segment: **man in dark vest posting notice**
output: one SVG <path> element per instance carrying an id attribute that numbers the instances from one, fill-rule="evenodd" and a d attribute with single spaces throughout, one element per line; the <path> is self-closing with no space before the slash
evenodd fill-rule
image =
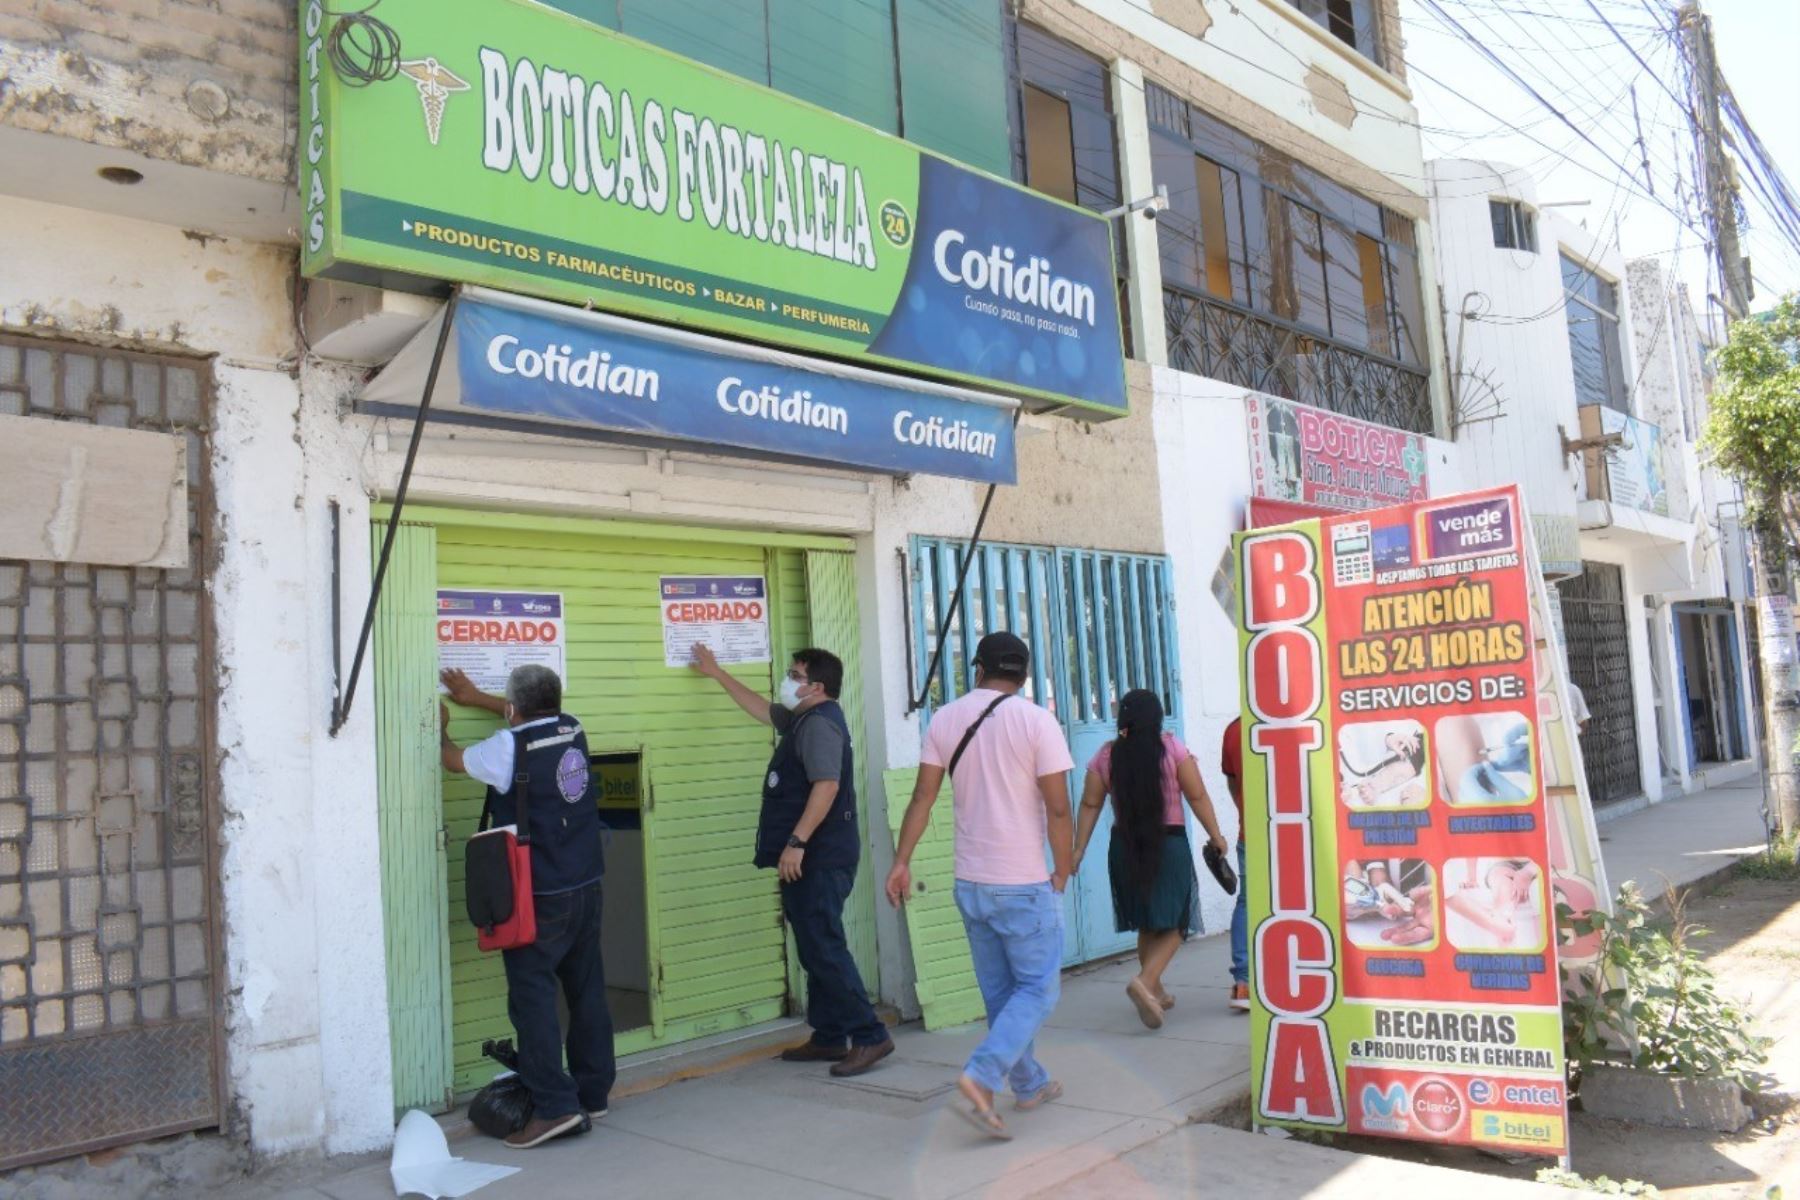
<path id="1" fill-rule="evenodd" d="M 467 774 L 488 785 L 486 809 L 495 826 L 516 825 L 521 798 L 527 811 L 537 935 L 532 944 L 502 951 L 508 988 L 508 1012 L 517 1036 L 519 1074 L 532 1096 L 535 1115 L 505 1143 L 520 1150 L 587 1127 L 590 1119 L 605 1116 L 615 1076 L 614 1031 L 607 1003 L 600 942 L 603 868 L 602 833 L 585 735 L 578 721 L 562 711 L 562 680 L 548 667 L 532 664 L 511 671 L 504 698 L 483 693 L 460 670 L 446 670 L 440 674 L 452 702 L 500 714 L 507 724 L 482 742 L 461 748 L 448 738 L 448 711 L 442 709 L 441 760 L 447 770 Z M 556 1002 L 559 981 L 568 1007 L 567 1070 Z"/>
<path id="2" fill-rule="evenodd" d="M 783 909 L 807 978 L 810 1042 L 782 1053 L 783 1060 L 803 1062 L 831 1061 L 833 1076 L 859 1076 L 893 1051 L 893 1041 L 872 1007 L 847 942 L 841 914 L 854 882 L 860 854 L 852 744 L 846 717 L 838 702 L 844 675 L 842 660 L 822 649 L 797 650 L 774 703 L 728 674 L 707 646 L 699 645 L 693 651 L 692 669 L 717 681 L 747 714 L 774 727 L 780 736 L 765 777 L 754 861 L 756 867 L 778 869 Z"/>

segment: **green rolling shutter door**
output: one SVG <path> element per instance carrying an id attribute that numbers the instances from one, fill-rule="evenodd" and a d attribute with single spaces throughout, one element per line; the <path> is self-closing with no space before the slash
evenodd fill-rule
<path id="1" fill-rule="evenodd" d="M 435 531 L 430 525 L 399 524 L 374 629 L 374 705 L 377 734 L 377 795 L 388 1004 L 396 1111 L 416 1107 L 437 1111 L 449 1105 L 451 1081 L 449 938 L 441 917 L 446 905 L 445 852 L 439 838 L 442 821 L 435 679 Z M 373 543 L 378 548 L 387 526 L 375 523 Z"/>
<path id="2" fill-rule="evenodd" d="M 555 591 L 563 594 L 568 625 L 567 709 L 582 721 L 594 751 L 642 749 L 649 799 L 644 818 L 652 983 L 654 1031 L 620 1035 L 619 1051 L 626 1054 L 666 1039 L 695 1036 L 776 1018 L 786 1004 L 787 976 L 775 876 L 750 866 L 762 774 L 770 751 L 770 731 L 744 716 L 721 688 L 688 672 L 664 667 L 658 601 L 659 575 L 764 575 L 763 548 L 674 538 L 667 540 L 444 523 L 438 529 L 438 587 Z M 481 955 L 463 910 L 461 847 L 477 825 L 483 795 L 480 784 L 454 775 L 444 783 L 444 810 L 451 844 L 449 893 L 456 1091 L 465 1092 L 490 1079 L 494 1068 L 479 1057 L 483 1038 L 511 1036 L 505 1010 L 505 984 L 498 955 Z M 464 714 L 453 723 L 452 735 L 465 744 L 493 728 L 493 719 Z M 773 684 L 767 664 L 733 668 L 734 675 L 766 694 Z M 776 626 L 788 615 L 776 600 Z"/>
<path id="3" fill-rule="evenodd" d="M 875 922 L 875 888 L 867 835 L 869 785 L 860 625 L 855 585 L 854 556 L 850 552 L 806 551 L 805 556 L 805 594 L 807 598 L 811 644 L 832 651 L 843 660 L 846 673 L 840 701 L 849 723 L 856 755 L 859 828 L 865 835 L 855 886 L 847 902 L 843 916 L 848 942 L 870 996 L 879 995 L 879 960 Z"/>
<path id="4" fill-rule="evenodd" d="M 979 1019 L 986 1012 L 974 972 L 970 950 L 954 898 L 953 817 L 949 787 L 941 788 L 926 834 L 915 851 L 912 867 L 914 890 L 904 908 L 915 966 L 915 987 L 927 1029 L 939 1029 Z M 901 768 L 885 772 L 890 832 L 897 838 L 916 779 L 916 768 Z"/>

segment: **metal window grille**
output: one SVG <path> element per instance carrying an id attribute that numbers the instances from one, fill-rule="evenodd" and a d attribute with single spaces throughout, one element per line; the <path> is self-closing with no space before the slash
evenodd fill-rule
<path id="1" fill-rule="evenodd" d="M 0 337 L 0 414 L 186 434 L 190 479 L 190 566 L 179 571 L 0 560 L 0 1115 L 0 1169 L 218 1122 L 220 1110 L 208 720 L 211 694 L 203 573 L 207 499 L 202 446 L 210 377 L 201 362 Z"/>
<path id="2" fill-rule="evenodd" d="M 1434 432 L 1428 375 L 1405 365 L 1217 299 L 1165 286 L 1164 295 L 1170 366 L 1389 427 L 1427 434 Z"/>

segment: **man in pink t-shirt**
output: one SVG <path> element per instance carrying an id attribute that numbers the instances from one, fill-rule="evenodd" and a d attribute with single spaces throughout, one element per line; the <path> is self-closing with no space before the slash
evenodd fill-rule
<path id="1" fill-rule="evenodd" d="M 962 914 L 990 1031 L 969 1059 L 958 1085 L 969 1105 L 956 1111 L 991 1137 L 1011 1137 L 994 1106 L 995 1092 L 1010 1082 L 1018 1110 L 1030 1110 L 1061 1095 L 1062 1088 L 1033 1057 L 1033 1040 L 1059 999 L 1062 950 L 1062 893 L 1072 869 L 1072 825 L 1066 780 L 1073 763 L 1060 726 L 1052 714 L 1018 694 L 1029 674 L 1030 658 L 1026 645 L 1012 633 L 994 632 L 981 639 L 975 657 L 975 690 L 933 713 L 924 741 L 917 782 L 903 822 L 886 894 L 894 905 L 904 902 L 911 889 L 910 859 L 926 829 L 945 774 L 950 776 L 954 805 L 956 901 Z M 1054 868 L 1044 865 L 1045 840 L 1050 844 Z"/>

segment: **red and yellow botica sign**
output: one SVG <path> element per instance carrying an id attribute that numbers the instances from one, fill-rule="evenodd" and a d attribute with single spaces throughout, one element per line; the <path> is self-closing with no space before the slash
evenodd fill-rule
<path id="1" fill-rule="evenodd" d="M 1239 535 L 1248 902 L 1252 924 L 1253 1098 L 1257 1123 L 1483 1145 L 1559 1155 L 1566 1149 L 1566 1097 L 1545 801 L 1537 725 L 1539 712 L 1525 525 L 1516 489 L 1511 487 L 1319 519 Z"/>

